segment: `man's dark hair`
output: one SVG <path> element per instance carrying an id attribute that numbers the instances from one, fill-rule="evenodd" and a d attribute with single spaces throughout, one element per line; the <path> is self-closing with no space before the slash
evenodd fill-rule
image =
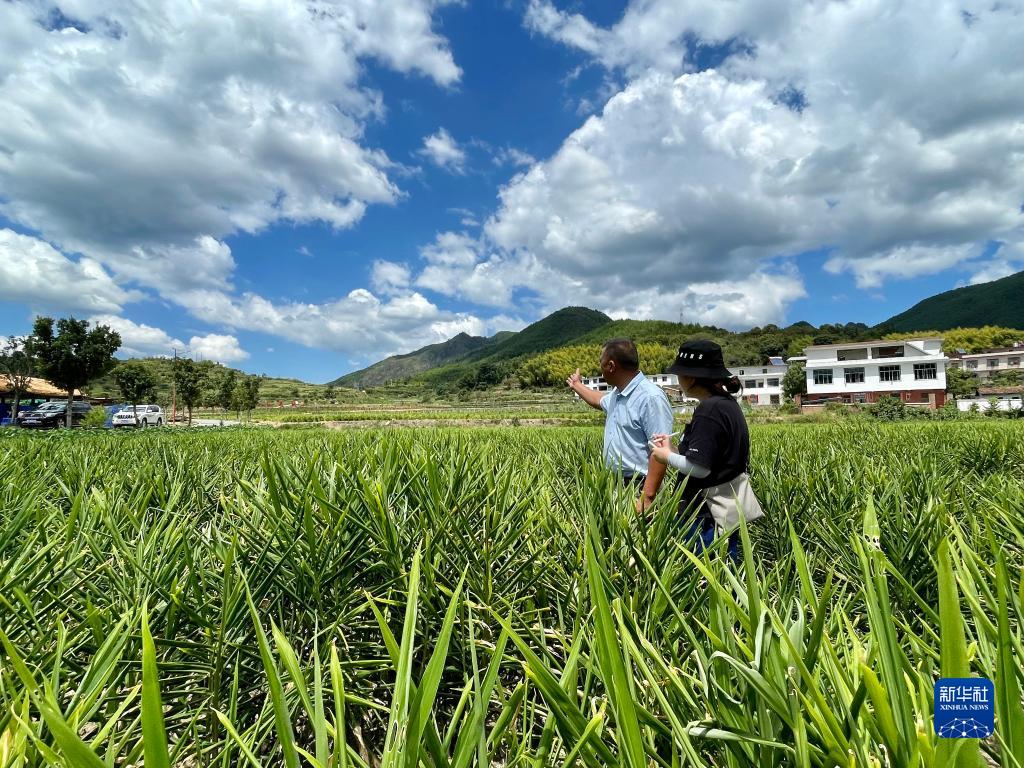
<path id="1" fill-rule="evenodd" d="M 613 339 L 605 342 L 602 348 L 607 354 L 609 359 L 613 361 L 621 368 L 627 371 L 635 371 L 639 370 L 639 357 L 636 345 L 632 340 L 623 338 L 624 339 Z"/>

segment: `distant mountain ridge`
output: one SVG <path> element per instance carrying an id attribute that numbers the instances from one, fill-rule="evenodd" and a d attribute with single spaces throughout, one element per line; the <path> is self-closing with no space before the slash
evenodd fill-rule
<path id="1" fill-rule="evenodd" d="M 1006 328 L 1024 329 L 1024 271 L 997 280 L 955 289 L 927 298 L 905 311 L 892 317 L 880 324 L 879 328 L 888 332 L 920 331 L 927 330 L 941 331 L 961 327 L 999 326 Z"/>
<path id="2" fill-rule="evenodd" d="M 489 337 L 472 336 L 463 332 L 446 341 L 429 345 L 409 353 L 388 357 L 364 369 L 350 373 L 329 382 L 330 385 L 363 388 L 380 385 L 392 380 L 406 379 L 416 374 L 464 357 L 474 352 L 491 348 L 513 335 L 513 332 L 503 331 Z"/>
<path id="3" fill-rule="evenodd" d="M 583 307 L 565 307 L 517 332 L 501 332 L 489 338 L 475 337 L 462 333 L 445 342 L 430 345 L 406 354 L 392 356 L 361 370 L 350 373 L 336 379 L 330 384 L 353 387 L 368 387 L 399 379 L 457 376 L 485 362 L 495 363 L 526 355 L 537 354 L 565 344 L 612 321 L 605 313 Z"/>

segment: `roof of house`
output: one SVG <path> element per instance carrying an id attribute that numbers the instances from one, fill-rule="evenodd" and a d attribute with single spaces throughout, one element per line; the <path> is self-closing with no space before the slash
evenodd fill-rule
<path id="1" fill-rule="evenodd" d="M 66 391 L 55 386 L 47 380 L 40 378 L 30 378 L 27 388 L 23 395 L 28 395 L 44 397 L 66 397 Z M 13 394 L 13 386 L 10 380 L 6 375 L 0 374 L 0 395 L 6 395 Z M 81 396 L 81 392 L 76 389 L 74 393 L 77 396 Z"/>
<path id="2" fill-rule="evenodd" d="M 1024 346 L 1008 347 L 987 349 L 980 352 L 970 353 L 955 353 L 953 356 L 957 358 L 967 358 L 980 357 L 992 355 L 998 355 L 1010 353 L 1024 353 Z"/>
<path id="3" fill-rule="evenodd" d="M 978 393 L 983 396 L 994 395 L 1024 394 L 1024 385 L 1016 385 L 1014 386 L 978 387 Z"/>
<path id="4" fill-rule="evenodd" d="M 810 345 L 804 349 L 818 349 L 844 347 L 859 347 L 871 345 L 885 344 L 895 346 L 904 343 L 927 341 L 944 341 L 943 337 L 909 337 L 900 339 L 882 339 L 859 341 L 852 341 L 832 344 Z"/>

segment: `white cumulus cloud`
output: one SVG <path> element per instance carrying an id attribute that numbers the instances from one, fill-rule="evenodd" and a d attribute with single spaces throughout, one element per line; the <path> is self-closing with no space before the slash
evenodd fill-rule
<path id="1" fill-rule="evenodd" d="M 423 145 L 419 153 L 436 165 L 452 172 L 461 173 L 464 169 L 466 158 L 466 152 L 458 144 L 446 129 L 442 127 L 435 133 L 424 138 Z"/>
<path id="2" fill-rule="evenodd" d="M 1019 42 L 1024 36 L 1024 5 L 912 1 L 883 6 L 871 0 L 831 3 L 692 0 L 634 0 L 615 24 L 605 28 L 548 0 L 530 0 L 524 22 L 532 30 L 585 53 L 608 72 L 608 82 L 626 81 L 598 112 L 565 140 L 557 152 L 511 180 L 501 191 L 499 208 L 486 224 L 486 235 L 506 251 L 528 251 L 544 265 L 595 296 L 627 295 L 654 285 L 666 309 L 682 296 L 716 295 L 726 286 L 768 280 L 783 290 L 761 293 L 775 320 L 782 319 L 787 299 L 800 294 L 799 276 L 771 277 L 777 257 L 827 249 L 829 272 L 848 272 L 864 288 L 952 269 L 967 270 L 990 240 L 1009 240 L 1019 227 L 1024 188 L 1024 67 Z M 715 69 L 696 72 L 698 61 L 709 54 L 722 60 Z M 1004 271 L 1015 264 L 1004 257 L 982 276 Z"/>
<path id="3" fill-rule="evenodd" d="M 177 300 L 197 318 L 230 327 L 275 335 L 307 347 L 338 351 L 369 361 L 444 340 L 460 332 L 481 336 L 486 330 L 486 322 L 471 314 L 442 310 L 418 292 L 409 292 L 383 299 L 366 289 L 355 289 L 341 299 L 319 304 L 296 302 L 274 302 L 253 292 L 235 296 L 222 291 L 198 290 L 180 293 Z"/>
<path id="4" fill-rule="evenodd" d="M 138 294 L 122 289 L 97 261 L 83 257 L 75 259 L 67 257 L 45 241 L 6 229 L 0 229 L 0 300 L 27 303 L 44 312 L 51 308 L 74 311 L 112 312 L 120 310 L 122 305 L 138 298 Z"/>
<path id="5" fill-rule="evenodd" d="M 187 353 L 192 357 L 197 359 L 210 360 L 226 364 L 237 362 L 249 358 L 249 353 L 242 349 L 237 338 L 231 335 L 211 333 L 201 336 L 192 336 L 188 342 Z"/>
<path id="6" fill-rule="evenodd" d="M 95 324 L 107 325 L 121 336 L 122 342 L 119 355 L 130 357 L 170 357 L 175 349 L 181 354 L 185 349 L 185 342 L 172 336 L 162 329 L 147 324 L 139 323 L 124 317 L 110 314 L 93 315 L 89 320 Z"/>
<path id="7" fill-rule="evenodd" d="M 461 77 L 445 40 L 432 29 L 437 0 L 322 0 L 309 4 L 277 0 L 260 0 L 242 5 L 224 0 L 199 3 L 176 0 L 124 4 L 105 0 L 67 0 L 58 12 L 39 2 L 0 3 L 0 168 L 0 214 L 33 230 L 62 251 L 82 253 L 129 279 L 143 281 L 150 273 L 175 287 L 193 287 L 198 281 L 223 282 L 234 264 L 222 238 L 235 232 L 256 232 L 277 222 L 323 222 L 339 229 L 355 224 L 369 205 L 393 203 L 401 194 L 388 174 L 393 165 L 384 152 L 364 143 L 364 124 L 383 115 L 381 95 L 361 83 L 362 60 L 370 57 L 398 71 L 421 73 L 445 88 Z"/>

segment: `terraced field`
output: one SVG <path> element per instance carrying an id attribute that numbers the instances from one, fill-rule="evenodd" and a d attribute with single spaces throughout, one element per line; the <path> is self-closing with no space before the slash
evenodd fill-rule
<path id="1" fill-rule="evenodd" d="M 831 425 L 761 425 L 752 428 L 754 483 L 769 515 L 743 534 L 743 562 L 693 556 L 685 545 L 671 487 L 642 521 L 599 465 L 600 429 L 558 428 L 312 431 L 182 429 L 129 433 L 0 434 L 0 766 L 425 766 L 429 768 L 480 766 L 937 766 L 1024 765 L 1022 616 L 1024 612 L 1024 426 L 1019 421 L 881 425 L 854 421 Z M 985 741 L 937 739 L 931 726 L 932 686 L 938 677 L 985 675 L 997 684 L 997 732 Z"/>

